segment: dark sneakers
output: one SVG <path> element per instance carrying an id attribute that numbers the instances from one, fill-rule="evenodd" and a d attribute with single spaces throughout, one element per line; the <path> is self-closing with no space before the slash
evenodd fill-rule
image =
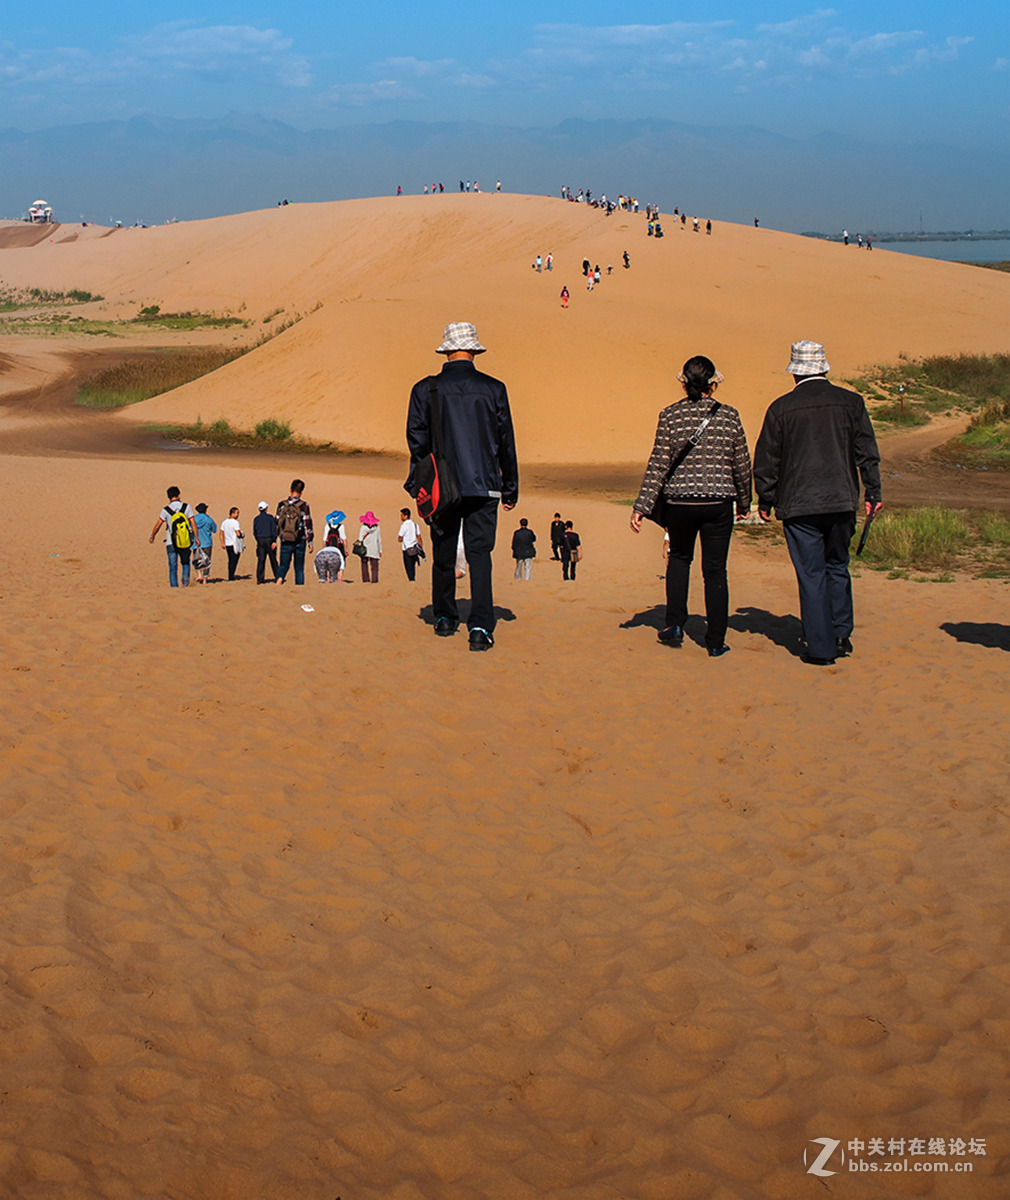
<path id="1" fill-rule="evenodd" d="M 853 647 L 850 638 L 846 637 L 836 639 L 836 657 L 847 657 L 853 655 Z"/>
<path id="2" fill-rule="evenodd" d="M 455 621 L 445 616 L 440 616 L 435 620 L 434 627 L 435 636 L 446 637 L 450 637 L 454 635 L 458 628 L 458 621 Z"/>
<path id="3" fill-rule="evenodd" d="M 493 637 L 486 630 L 479 628 L 470 629 L 469 636 L 469 649 L 473 652 L 483 652 L 488 650 L 493 647 L 494 643 Z"/>
<path id="4" fill-rule="evenodd" d="M 683 645 L 684 635 L 684 631 L 682 627 L 676 626 L 669 626 L 660 631 L 657 636 L 657 640 L 662 644 L 674 648 L 679 648 Z"/>
<path id="5" fill-rule="evenodd" d="M 725 644 L 715 647 L 708 647 L 707 650 L 708 656 L 715 658 L 723 656 L 730 651 L 731 647 Z"/>

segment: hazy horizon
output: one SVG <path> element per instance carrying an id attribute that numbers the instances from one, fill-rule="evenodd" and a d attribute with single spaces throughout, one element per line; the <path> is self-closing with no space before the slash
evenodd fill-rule
<path id="1" fill-rule="evenodd" d="M 393 0 L 380 12 L 351 6 L 322 12 L 296 6 L 277 12 L 212 4 L 197 16 L 180 9 L 169 22 L 152 6 L 54 0 L 44 10 L 20 5 L 7 12 L 0 50 L 0 210 L 17 214 L 42 195 L 66 218 L 157 223 L 269 205 L 280 199 L 332 199 L 420 191 L 425 183 L 476 179 L 512 190 L 555 195 L 562 184 L 610 193 L 625 191 L 670 210 L 676 205 L 717 220 L 752 221 L 792 231 L 849 227 L 904 229 L 929 228 L 1004 228 L 1010 184 L 1010 10 L 969 0 L 956 7 L 929 0 L 915 5 L 860 0 L 812 11 L 770 0 L 756 9 L 740 0 L 725 0 L 699 20 L 683 5 L 668 6 L 657 23 L 615 24 L 612 5 L 586 0 L 470 10 L 463 28 L 441 7 Z"/>

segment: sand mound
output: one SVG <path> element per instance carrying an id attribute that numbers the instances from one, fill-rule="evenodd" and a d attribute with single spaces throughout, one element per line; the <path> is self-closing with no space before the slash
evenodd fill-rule
<path id="1" fill-rule="evenodd" d="M 643 460 L 651 443 L 657 410 L 679 394 L 674 376 L 686 357 L 707 352 L 727 377 L 720 398 L 739 407 L 752 441 L 768 402 L 787 387 L 788 343 L 801 336 L 823 340 L 839 379 L 865 364 L 930 353 L 1005 350 L 1010 303 L 1010 278 L 999 273 L 876 250 L 868 252 L 761 229 L 716 223 L 712 237 L 667 220 L 664 239 L 647 238 L 645 215 L 613 214 L 550 198 L 484 194 L 394 198 L 294 206 L 69 242 L 54 239 L 2 254 L 4 279 L 36 286 L 84 288 L 106 296 L 108 311 L 133 316 L 140 305 L 235 313 L 250 320 L 250 335 L 267 332 L 299 314 L 303 319 L 279 337 L 212 376 L 132 409 L 123 420 L 227 420 L 244 429 L 269 416 L 288 420 L 297 434 L 367 449 L 401 452 L 407 391 L 412 382 L 439 364 L 433 352 L 446 320 L 473 319 L 490 351 L 481 366 L 508 382 L 516 415 L 521 459 L 526 462 L 620 463 Z M 600 287 L 588 295 L 580 269 L 585 258 L 605 272 Z M 554 271 L 537 274 L 530 266 L 535 256 L 554 253 Z M 563 284 L 572 292 L 571 308 L 563 312 L 557 297 Z M 632 268 L 620 265 L 627 248 Z"/>

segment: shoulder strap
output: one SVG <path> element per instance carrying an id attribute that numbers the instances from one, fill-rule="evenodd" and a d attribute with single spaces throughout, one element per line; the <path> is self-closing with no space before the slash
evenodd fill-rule
<path id="1" fill-rule="evenodd" d="M 433 444 L 433 448 L 440 458 L 444 457 L 444 446 L 441 405 L 435 376 L 430 376 L 429 381 L 429 395 L 431 407 L 431 420 Z"/>

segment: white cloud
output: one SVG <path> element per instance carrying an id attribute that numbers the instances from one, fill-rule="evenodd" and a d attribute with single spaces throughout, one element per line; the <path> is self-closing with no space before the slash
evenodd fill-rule
<path id="1" fill-rule="evenodd" d="M 321 98 L 323 105 L 361 107 L 374 103 L 431 101 L 436 90 L 459 89 L 487 90 L 497 86 L 496 77 L 464 67 L 455 59 L 423 60 L 408 56 L 387 58 L 373 68 L 379 78 L 369 81 L 338 84 L 327 90 Z"/>
<path id="2" fill-rule="evenodd" d="M 304 87 L 312 81 L 307 59 L 291 53 L 292 41 L 275 29 L 261 29 L 246 25 L 201 26 L 190 22 L 176 22 L 155 27 L 147 34 L 121 39 L 127 55 L 140 64 L 160 69 L 170 74 L 196 74 L 207 77 L 231 78 L 240 74 L 248 80 L 250 72 L 263 81 L 278 83 L 287 87 Z"/>
<path id="3" fill-rule="evenodd" d="M 757 24 L 751 32 L 730 21 L 592 27 L 568 24 L 542 24 L 534 27 L 532 44 L 523 55 L 518 71 L 529 80 L 552 73 L 570 79 L 592 71 L 601 82 L 628 78 L 630 73 L 644 81 L 674 73 L 698 75 L 727 73 L 775 84 L 827 75 L 860 77 L 900 73 L 954 60 L 971 37 L 948 37 L 933 44 L 920 29 L 856 33 L 838 24 L 835 9 L 820 10 L 777 24 Z"/>
<path id="4" fill-rule="evenodd" d="M 121 38 L 115 48 L 96 52 L 73 47 L 57 47 L 44 51 L 20 52 L 9 44 L 0 45 L 0 75 L 13 83 L 59 82 L 65 85 L 90 86 L 196 76 L 220 82 L 250 81 L 297 89 L 308 86 L 313 80 L 307 59 L 292 53 L 292 41 L 273 29 L 261 29 L 251 26 L 203 26 L 187 21 L 158 26 L 144 34 Z"/>

